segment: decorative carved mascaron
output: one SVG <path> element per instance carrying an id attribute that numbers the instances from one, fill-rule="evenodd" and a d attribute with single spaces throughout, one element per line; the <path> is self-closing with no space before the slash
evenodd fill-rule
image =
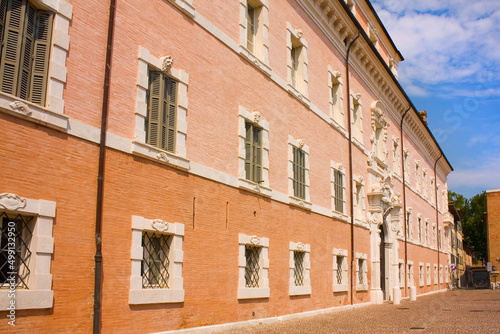
<path id="1" fill-rule="evenodd" d="M 164 72 L 166 72 L 170 71 L 170 70 L 173 65 L 174 61 L 172 56 L 168 55 L 161 58 L 162 64 L 162 68 L 160 69 Z"/>
<path id="2" fill-rule="evenodd" d="M 341 72 L 339 71 L 334 71 L 332 74 L 332 76 L 336 79 L 340 78 L 341 76 Z"/>
<path id="3" fill-rule="evenodd" d="M 305 245 L 303 243 L 299 242 L 296 247 L 297 247 L 297 250 L 301 250 L 300 251 L 305 249 Z"/>
<path id="4" fill-rule="evenodd" d="M 302 139 L 298 139 L 297 142 L 298 148 L 301 149 L 304 147 L 304 141 Z"/>
<path id="5" fill-rule="evenodd" d="M 304 32 L 300 29 L 296 29 L 295 31 L 295 35 L 298 36 L 296 37 L 300 39 L 302 37 L 303 33 Z"/>
<path id="6" fill-rule="evenodd" d="M 151 224 L 152 228 L 160 232 L 164 232 L 168 230 L 168 225 L 169 223 L 159 219 L 154 219 Z"/>
<path id="7" fill-rule="evenodd" d="M 24 115 L 28 116 L 32 114 L 32 111 L 30 110 L 28 105 L 23 102 L 19 101 L 15 101 L 9 104 L 9 105 L 12 109 L 12 110 Z"/>
<path id="8" fill-rule="evenodd" d="M 255 245 L 259 245 L 260 243 L 260 238 L 254 235 L 255 236 L 251 236 L 250 241 L 251 244 Z"/>
<path id="9" fill-rule="evenodd" d="M 26 199 L 22 198 L 16 194 L 8 193 L 3 193 L 1 194 L 0 195 L 0 208 L 3 208 L 7 210 L 13 210 L 11 211 L 17 210 L 26 206 Z"/>
<path id="10" fill-rule="evenodd" d="M 164 162 L 168 162 L 169 160 L 168 155 L 166 153 L 160 152 L 162 153 L 158 153 L 157 156 L 158 159 L 164 161 Z"/>
<path id="11" fill-rule="evenodd" d="M 252 122 L 255 124 L 259 124 L 259 123 L 261 119 L 261 114 L 258 112 L 254 112 L 252 113 L 253 117 Z"/>

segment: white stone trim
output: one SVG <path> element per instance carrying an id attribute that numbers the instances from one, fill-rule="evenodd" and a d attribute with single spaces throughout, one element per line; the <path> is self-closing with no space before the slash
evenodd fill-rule
<path id="1" fill-rule="evenodd" d="M 18 195 L 4 193 L 0 195 L 0 211 L 4 211 L 8 213 L 33 216 L 33 232 L 30 247 L 32 255 L 29 265 L 30 273 L 27 283 L 29 289 L 16 288 L 15 293 L 15 298 L 9 298 L 11 291 L 2 289 L 0 292 L 0 310 L 7 310 L 11 302 L 15 301 L 15 310 L 38 309 L 45 309 L 53 307 L 54 293 L 52 289 L 52 281 L 51 266 L 54 249 L 53 227 L 56 214 L 56 202 L 38 199 L 40 200 L 19 197 Z"/>
<path id="2" fill-rule="evenodd" d="M 426 285 L 429 286 L 431 285 L 431 268 L 430 263 L 427 263 L 426 266 Z"/>
<path id="3" fill-rule="evenodd" d="M 422 287 L 425 285 L 425 279 L 424 264 L 423 262 L 419 262 L 419 286 Z"/>
<path id="4" fill-rule="evenodd" d="M 354 216 L 355 220 L 357 220 L 361 223 L 366 223 L 366 216 L 365 193 L 365 184 L 363 176 L 353 176 L 353 189 L 355 190 L 352 195 L 353 195 L 352 201 L 353 201 L 354 212 Z M 357 189 L 358 185 L 360 187 L 359 204 L 357 200 Z"/>
<path id="5" fill-rule="evenodd" d="M 167 0 L 174 5 L 180 10 L 187 15 L 191 17 L 195 17 L 195 8 L 192 4 L 193 0 Z"/>
<path id="6" fill-rule="evenodd" d="M 272 71 L 269 65 L 269 16 L 269 0 L 244 0 L 240 0 L 240 38 L 239 53 L 252 64 L 269 76 L 271 76 Z M 257 20 L 258 25 L 254 43 L 254 52 L 249 51 L 247 47 L 247 7 L 249 1 L 253 4 L 253 7 L 259 9 L 259 16 Z"/>
<path id="7" fill-rule="evenodd" d="M 161 71 L 162 67 L 162 59 L 156 57 L 151 54 L 149 50 L 143 47 L 139 47 L 137 89 L 135 138 L 132 142 L 132 153 L 173 167 L 184 169 L 189 169 L 190 162 L 187 158 L 186 144 L 187 130 L 187 121 L 188 99 L 187 91 L 189 82 L 189 77 L 187 73 L 182 70 L 171 68 L 166 74 L 170 77 L 178 81 L 177 94 L 177 99 L 175 153 L 170 152 L 147 144 L 146 141 L 145 120 L 147 116 L 147 93 L 149 86 L 148 72 L 150 68 Z"/>
<path id="8" fill-rule="evenodd" d="M 272 189 L 269 188 L 269 122 L 263 119 L 260 112 L 256 111 L 252 113 L 248 111 L 245 107 L 239 106 L 238 128 L 239 142 L 238 169 L 239 173 L 238 177 L 239 181 L 239 187 L 267 197 L 271 197 L 273 193 Z M 246 136 L 245 123 L 250 122 L 262 129 L 262 183 L 260 184 L 254 182 L 246 179 L 245 166 L 245 140 Z"/>
<path id="9" fill-rule="evenodd" d="M 414 268 L 413 261 L 407 261 L 407 275 L 406 279 L 408 280 L 407 283 L 409 287 L 414 285 Z"/>
<path id="10" fill-rule="evenodd" d="M 345 168 L 341 163 L 337 163 L 331 160 L 331 194 L 332 212 L 334 216 L 339 216 L 343 219 L 347 219 L 348 217 L 346 214 L 347 205 L 346 200 L 347 200 L 346 187 L 346 172 Z M 343 186 L 342 195 L 343 202 L 342 209 L 342 213 L 335 210 L 335 171 L 340 171 L 343 175 L 343 180 L 342 182 Z"/>
<path id="11" fill-rule="evenodd" d="M 437 264 L 434 264 L 434 284 L 437 285 L 438 283 L 438 268 Z"/>
<path id="12" fill-rule="evenodd" d="M 334 248 L 333 251 L 333 292 L 347 292 L 349 288 L 348 273 L 349 268 L 348 259 L 348 250 Z M 343 257 L 342 266 L 340 269 L 342 272 L 342 281 L 345 284 L 337 284 L 337 273 L 339 269 L 337 265 L 337 257 Z"/>
<path id="13" fill-rule="evenodd" d="M 240 233 L 238 236 L 239 238 L 239 244 L 238 271 L 239 275 L 238 284 L 238 299 L 245 299 L 270 298 L 270 292 L 268 275 L 269 267 L 269 238 L 245 235 Z M 261 247 L 259 262 L 260 268 L 260 275 L 259 288 L 251 288 L 245 287 L 245 270 L 246 264 L 245 249 L 245 245 L 251 245 Z"/>
<path id="14" fill-rule="evenodd" d="M 61 130 L 66 131 L 68 122 L 68 117 L 64 115 L 64 105 L 63 94 L 67 71 L 66 62 L 69 50 L 69 28 L 72 17 L 72 5 L 64 0 L 31 0 L 37 5 L 54 13 L 47 82 L 46 97 L 45 106 L 41 106 L 22 99 L 16 96 L 4 93 L 0 93 L 0 111 L 21 118 Z M 20 105 L 25 105 L 21 108 L 11 106 L 13 103 Z"/>
<path id="15" fill-rule="evenodd" d="M 405 268 L 404 261 L 403 259 L 399 259 L 398 262 L 398 271 L 399 275 L 398 280 L 398 284 L 400 288 L 404 288 L 405 284 Z"/>
<path id="16" fill-rule="evenodd" d="M 344 92 L 343 82 L 340 71 L 335 71 L 328 65 L 328 74 L 329 76 L 328 81 L 329 95 L 330 115 L 331 123 L 334 127 L 339 129 L 341 131 L 345 131 L 344 99 Z M 334 100 L 333 95 L 335 95 L 337 100 L 334 105 Z M 333 89 L 335 85 L 337 87 L 335 91 Z"/>
<path id="17" fill-rule="evenodd" d="M 293 205 L 301 207 L 305 209 L 311 210 L 312 204 L 310 201 L 310 191 L 309 162 L 309 146 L 304 144 L 301 139 L 294 139 L 290 134 L 288 137 L 288 179 L 289 199 L 289 203 Z M 300 149 L 304 152 L 305 156 L 305 199 L 299 198 L 294 196 L 293 179 L 293 147 Z"/>
<path id="18" fill-rule="evenodd" d="M 158 220 L 148 219 L 138 216 L 132 216 L 131 274 L 130 279 L 129 304 L 179 303 L 184 301 L 184 295 L 182 271 L 183 261 L 183 248 L 184 224 L 180 223 L 175 223 L 163 222 L 162 229 L 155 228 L 155 224 Z M 152 232 L 172 235 L 172 240 L 168 256 L 170 261 L 169 270 L 170 277 L 168 289 L 146 289 L 142 287 L 141 265 L 143 258 L 143 251 L 142 242 L 143 232 Z"/>
<path id="19" fill-rule="evenodd" d="M 367 254 L 363 253 L 356 253 L 356 265 L 355 263 L 356 271 L 356 291 L 368 291 L 368 287 L 367 268 Z M 359 279 L 359 261 L 362 260 L 363 274 L 363 280 L 364 284 L 360 284 Z"/>
<path id="20" fill-rule="evenodd" d="M 363 109 L 361 97 L 361 93 L 355 93 L 351 91 L 349 97 L 351 100 L 350 107 L 351 105 L 351 124 L 353 131 L 353 141 L 357 141 L 358 146 L 361 146 L 361 149 L 364 150 L 363 137 Z M 358 116 L 357 121 L 354 119 L 355 109 Z"/>
<path id="21" fill-rule="evenodd" d="M 299 29 L 294 29 L 289 21 L 287 24 L 287 63 L 287 87 L 289 92 L 308 106 L 310 105 L 310 101 L 308 98 L 308 70 L 307 41 L 302 36 L 302 31 Z M 301 49 L 300 55 L 298 60 L 299 62 L 298 66 L 299 70 L 296 76 L 296 86 L 293 85 L 292 80 L 292 65 L 291 56 L 290 56 L 293 44 L 293 39 Z"/>
<path id="22" fill-rule="evenodd" d="M 398 137 L 393 136 L 392 139 L 393 159 L 393 165 L 392 169 L 394 174 L 398 176 L 401 176 L 401 139 Z"/>
<path id="23" fill-rule="evenodd" d="M 311 293 L 310 270 L 311 266 L 310 259 L 310 244 L 304 244 L 300 242 L 296 243 L 291 241 L 289 244 L 290 262 L 289 296 L 302 295 L 310 295 Z M 304 273 L 303 271 L 304 279 L 304 286 L 295 286 L 294 277 L 294 270 L 295 266 L 294 255 L 294 251 L 299 251 L 304 252 L 304 260 L 303 265 Z"/>

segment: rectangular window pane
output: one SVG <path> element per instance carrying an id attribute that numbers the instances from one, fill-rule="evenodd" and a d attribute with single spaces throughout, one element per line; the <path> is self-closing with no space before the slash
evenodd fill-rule
<path id="1" fill-rule="evenodd" d="M 342 256 L 337 256 L 336 259 L 337 265 L 337 269 L 336 280 L 339 285 L 343 284 L 343 263 L 344 257 Z"/>
<path id="2" fill-rule="evenodd" d="M 142 272 L 141 272 L 143 288 L 169 288 L 169 263 L 170 265 L 169 255 L 171 236 L 157 233 L 143 233 L 142 245 L 143 249 Z"/>
<path id="3" fill-rule="evenodd" d="M 262 183 L 262 129 L 255 126 L 251 123 L 247 122 L 245 124 L 246 133 L 245 144 L 245 169 L 246 179 L 258 183 Z"/>
<path id="4" fill-rule="evenodd" d="M 295 147 L 292 148 L 293 158 L 293 180 L 294 196 L 305 200 L 305 191 L 306 187 L 305 180 L 305 152 Z"/>
<path id="5" fill-rule="evenodd" d="M 341 171 L 335 170 L 334 173 L 334 188 L 335 192 L 334 196 L 335 200 L 335 211 L 343 213 L 343 175 Z"/>
<path id="6" fill-rule="evenodd" d="M 294 270 L 294 280 L 295 286 L 304 286 L 304 252 L 296 251 L 294 251 L 294 265 L 295 263 Z"/>
<path id="7" fill-rule="evenodd" d="M 255 20 L 255 9 L 249 4 L 247 4 L 247 49 L 251 52 L 253 53 L 255 51 L 254 46 L 256 29 Z"/>
<path id="8" fill-rule="evenodd" d="M 260 252 L 261 248 L 249 245 L 245 245 L 245 256 L 246 260 L 245 273 L 245 286 L 252 288 L 259 288 L 260 272 L 260 264 L 259 266 Z"/>

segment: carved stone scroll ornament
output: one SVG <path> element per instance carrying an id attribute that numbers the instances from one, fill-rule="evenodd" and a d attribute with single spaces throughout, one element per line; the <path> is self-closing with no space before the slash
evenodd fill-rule
<path id="1" fill-rule="evenodd" d="M 255 236 L 251 236 L 250 241 L 251 244 L 255 245 L 259 245 L 260 243 L 260 238 L 254 235 Z"/>
<path id="2" fill-rule="evenodd" d="M 300 251 L 304 250 L 305 246 L 303 243 L 299 242 L 297 245 L 297 250 L 301 250 Z"/>
<path id="3" fill-rule="evenodd" d="M 159 219 L 154 219 L 156 220 L 153 220 L 151 225 L 153 229 L 154 229 L 160 232 L 164 232 L 168 230 L 168 225 L 169 223 Z"/>
<path id="4" fill-rule="evenodd" d="M 9 105 L 12 109 L 14 111 L 27 116 L 30 116 L 32 113 L 28 105 L 23 102 L 19 101 L 15 101 L 9 104 Z"/>
<path id="5" fill-rule="evenodd" d="M 375 212 L 377 213 L 371 213 L 370 219 L 369 220 L 370 224 L 377 225 L 377 226 L 381 224 L 382 222 L 382 217 L 381 213 Z"/>
<path id="6" fill-rule="evenodd" d="M 0 208 L 2 208 L 8 210 L 13 210 L 11 211 L 17 210 L 20 208 L 24 208 L 26 205 L 26 199 L 22 198 L 19 196 L 15 194 L 9 193 L 4 193 L 0 194 Z"/>
<path id="7" fill-rule="evenodd" d="M 164 72 L 166 72 L 170 71 L 170 70 L 173 65 L 174 61 L 172 56 L 168 55 L 161 58 L 162 64 L 162 68 L 160 69 Z"/>
<path id="8" fill-rule="evenodd" d="M 169 161 L 169 159 L 167 155 L 168 154 L 166 154 L 162 152 L 157 154 L 157 158 L 162 161 L 167 162 Z"/>

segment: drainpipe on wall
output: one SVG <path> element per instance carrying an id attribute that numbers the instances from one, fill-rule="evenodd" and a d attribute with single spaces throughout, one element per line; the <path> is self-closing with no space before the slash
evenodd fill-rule
<path id="1" fill-rule="evenodd" d="M 404 149 L 403 144 L 404 146 L 404 137 L 403 128 L 404 120 L 407 114 L 411 109 L 411 107 L 409 107 L 402 116 L 400 124 L 401 148 L 401 157 L 402 173 L 403 195 L 403 202 L 404 208 L 403 212 L 404 220 L 404 236 L 405 254 L 404 267 L 405 267 L 404 271 L 405 275 L 404 279 L 405 285 L 405 298 L 408 293 L 408 284 L 407 279 L 408 275 L 407 270 L 407 229 L 407 218 L 406 195 L 405 172 Z"/>
<path id="2" fill-rule="evenodd" d="M 438 259 L 437 263 L 438 269 L 438 287 L 439 289 L 440 279 L 439 271 L 440 265 L 440 254 L 439 235 L 439 211 L 438 205 L 439 203 L 438 199 L 437 184 L 437 165 L 439 161 L 443 156 L 442 152 L 439 157 L 435 162 L 434 167 L 435 191 L 436 211 L 436 220 L 437 240 L 437 255 Z"/>
<path id="3" fill-rule="evenodd" d="M 349 44 L 347 49 L 346 60 L 346 77 L 347 101 L 348 126 L 349 140 L 349 173 L 350 195 L 351 193 L 350 200 L 351 228 L 351 250 L 350 273 L 350 297 L 351 306 L 353 303 L 353 279 L 354 247 L 354 212 L 353 198 L 354 194 L 353 187 L 353 170 L 352 147 L 352 137 L 350 105 L 350 95 L 349 72 L 349 60 L 350 52 L 351 48 L 354 43 L 360 36 L 359 31 L 358 34 Z"/>
<path id="4" fill-rule="evenodd" d="M 112 48 L 114 33 L 114 27 L 116 7 L 116 0 L 111 0 L 110 5 L 108 27 L 106 53 L 106 59 L 104 76 L 103 95 L 100 135 L 97 187 L 96 210 L 95 239 L 96 246 L 95 261 L 95 272 L 94 295 L 93 318 L 93 333 L 96 334 L 100 333 L 102 282 L 102 261 L 101 244 L 103 205 L 103 193 L 106 147 L 106 137 L 108 116 L 109 104 L 109 88 L 111 65 Z"/>

